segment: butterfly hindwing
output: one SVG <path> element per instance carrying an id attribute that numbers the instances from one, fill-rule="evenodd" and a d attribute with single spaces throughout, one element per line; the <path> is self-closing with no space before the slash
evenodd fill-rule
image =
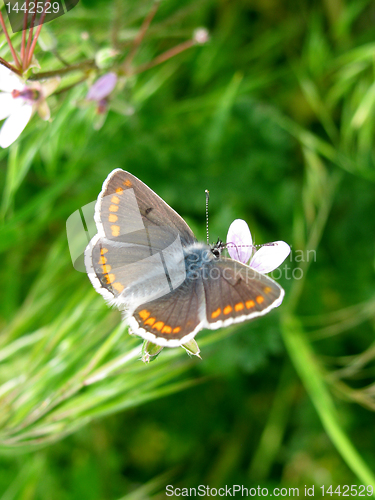
<path id="1" fill-rule="evenodd" d="M 278 284 L 268 277 L 259 273 L 248 266 L 232 259 L 221 258 L 220 260 L 212 261 L 207 268 L 207 276 L 203 276 L 203 282 L 205 294 L 206 307 L 207 327 L 213 329 L 254 318 L 265 314 L 270 310 L 280 304 L 284 295 L 284 291 Z"/>
<path id="2" fill-rule="evenodd" d="M 170 347 L 177 346 L 187 342 L 201 329 L 205 318 L 203 285 L 201 280 L 186 280 L 183 284 L 171 292 L 155 300 L 143 304 L 137 308 L 129 319 L 130 326 L 135 333 L 160 345 L 166 345 Z"/>

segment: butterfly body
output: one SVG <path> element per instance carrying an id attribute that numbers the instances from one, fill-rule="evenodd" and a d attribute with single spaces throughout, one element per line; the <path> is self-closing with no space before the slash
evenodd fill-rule
<path id="1" fill-rule="evenodd" d="M 88 275 L 94 287 L 111 304 L 122 310 L 125 318 L 134 333 L 158 345 L 172 347 L 187 343 L 203 328 L 216 329 L 263 315 L 281 303 L 285 292 L 277 283 L 246 265 L 233 259 L 222 257 L 221 252 L 223 246 L 221 242 L 211 246 L 198 241 L 185 221 L 154 192 L 133 175 L 117 168 L 108 176 L 99 195 L 95 210 L 95 220 L 98 232 L 87 247 L 85 253 L 85 263 Z"/>

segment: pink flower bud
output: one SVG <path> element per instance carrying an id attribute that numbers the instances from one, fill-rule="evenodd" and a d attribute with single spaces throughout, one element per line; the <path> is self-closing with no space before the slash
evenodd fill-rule
<path id="1" fill-rule="evenodd" d="M 108 96 L 114 89 L 116 85 L 117 81 L 117 76 L 114 72 L 110 72 L 100 77 L 90 88 L 87 95 L 86 99 L 99 102 Z"/>

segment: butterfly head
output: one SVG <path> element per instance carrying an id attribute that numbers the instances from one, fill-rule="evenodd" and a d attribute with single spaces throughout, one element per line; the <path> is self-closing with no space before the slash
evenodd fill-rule
<path id="1" fill-rule="evenodd" d="M 216 259 L 219 259 L 224 248 L 224 244 L 223 244 L 222 240 L 218 239 L 216 243 L 210 245 L 210 249 L 212 254 L 213 254 Z"/>

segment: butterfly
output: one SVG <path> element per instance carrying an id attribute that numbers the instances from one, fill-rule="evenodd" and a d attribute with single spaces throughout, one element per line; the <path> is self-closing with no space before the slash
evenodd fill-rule
<path id="1" fill-rule="evenodd" d="M 115 169 L 108 176 L 97 199 L 94 217 L 98 233 L 93 237 L 85 251 L 85 264 L 87 273 L 96 291 L 101 294 L 108 303 L 120 309 L 132 332 L 159 346 L 173 347 L 188 344 L 202 328 L 216 329 L 256 318 L 266 314 L 282 302 L 285 292 L 274 280 L 237 260 L 223 256 L 224 245 L 220 242 L 210 245 L 198 242 L 189 226 L 166 202 L 135 176 L 121 169 Z"/>

